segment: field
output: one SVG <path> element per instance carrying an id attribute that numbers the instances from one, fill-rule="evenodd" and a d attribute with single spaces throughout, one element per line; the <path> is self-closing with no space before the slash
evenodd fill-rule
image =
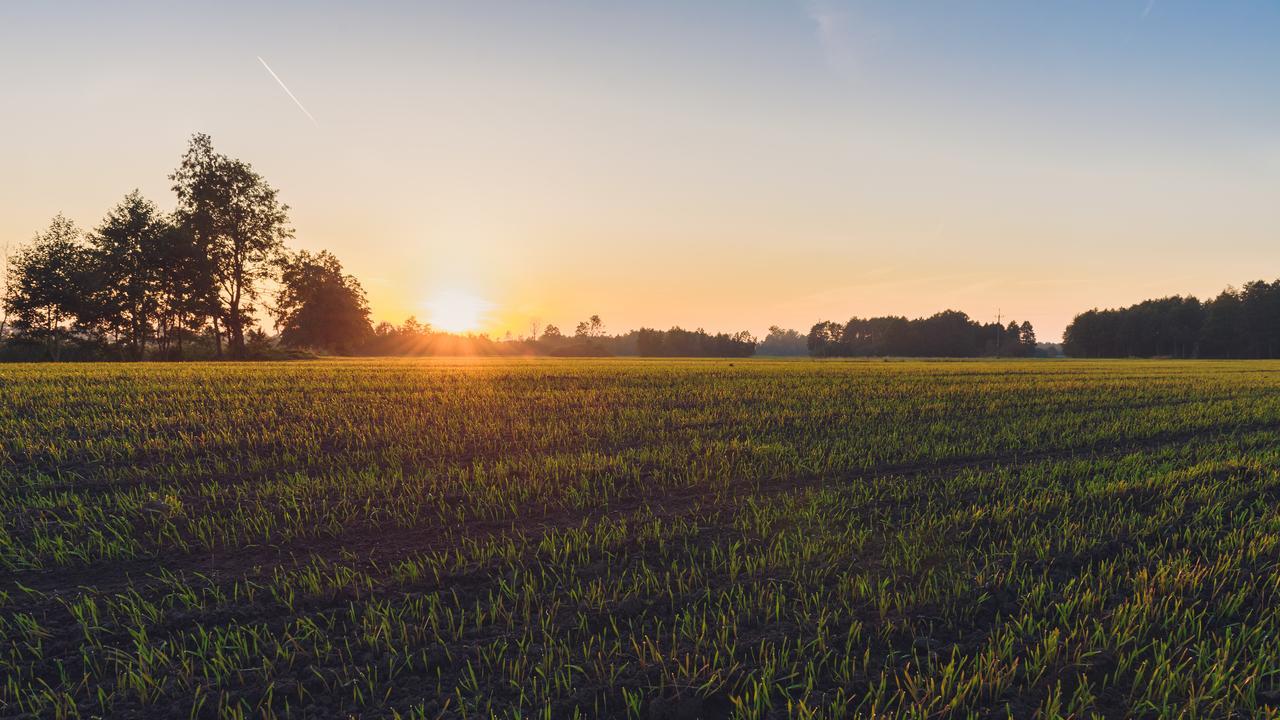
<path id="1" fill-rule="evenodd" d="M 0 366 L 0 716 L 7 717 L 742 717 L 1275 717 L 1280 699 L 1280 362 L 497 361 L 381 360 L 260 364 Z"/>

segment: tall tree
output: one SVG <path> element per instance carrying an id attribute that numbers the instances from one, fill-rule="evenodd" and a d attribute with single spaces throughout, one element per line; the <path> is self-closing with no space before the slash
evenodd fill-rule
<path id="1" fill-rule="evenodd" d="M 1280 280 L 1273 283 L 1259 280 L 1246 283 L 1240 291 L 1243 312 L 1251 356 L 1261 358 L 1273 358 L 1280 354 Z"/>
<path id="2" fill-rule="evenodd" d="M 225 325 L 232 357 L 244 357 L 246 328 L 251 322 L 254 301 L 258 295 L 260 282 L 268 277 L 286 239 L 293 235 L 288 223 L 288 207 L 278 201 L 276 192 L 249 164 L 214 151 L 210 137 L 204 133 L 193 136 L 180 165 L 171 176 L 178 199 L 178 220 L 210 260 L 210 270 L 220 303 L 214 323 L 220 318 Z"/>
<path id="3" fill-rule="evenodd" d="M 840 354 L 839 344 L 843 333 L 843 327 L 837 323 L 830 321 L 823 321 L 815 324 L 808 333 L 806 342 L 810 355 L 817 357 L 833 356 Z"/>
<path id="4" fill-rule="evenodd" d="M 31 242 L 21 247 L 8 265 L 5 295 L 3 299 L 5 311 L 11 316 L 14 329 L 26 336 L 43 342 L 50 358 L 56 360 L 60 357 L 62 341 L 70 324 L 81 310 L 83 302 L 83 288 L 90 284 L 84 274 L 88 264 L 87 251 L 81 240 L 81 232 L 72 221 L 59 214 L 52 221 L 48 229 L 36 235 Z"/>
<path id="5" fill-rule="evenodd" d="M 161 270 L 159 280 L 158 341 L 161 351 L 167 356 L 181 357 L 185 338 L 198 334 L 219 311 L 220 303 L 212 269 L 212 259 L 203 251 L 189 228 L 170 219 L 166 224 L 157 251 Z"/>
<path id="6" fill-rule="evenodd" d="M 167 259 L 164 247 L 170 232 L 169 222 L 154 205 L 135 190 L 109 212 L 104 221 L 90 237 L 92 265 L 96 286 L 88 298 L 88 316 L 81 319 L 105 326 L 120 336 L 128 357 L 141 360 L 158 325 Z"/>
<path id="7" fill-rule="evenodd" d="M 7 305 L 3 302 L 3 298 L 7 296 L 8 280 L 11 257 L 12 257 L 10 244 L 6 241 L 0 248 L 0 281 L 5 282 L 5 290 L 0 293 L 0 343 L 6 338 L 8 330 L 9 311 Z"/>
<path id="8" fill-rule="evenodd" d="M 281 287 L 276 297 L 277 327 L 281 329 L 281 341 L 287 345 L 321 349 L 342 353 L 352 351 L 370 335 L 369 309 L 364 291 L 355 276 L 345 274 L 338 259 L 325 250 L 317 254 L 302 251 L 288 257 L 282 262 Z"/>
<path id="9" fill-rule="evenodd" d="M 1243 305 L 1239 294 L 1233 287 L 1228 287 L 1213 300 L 1207 303 L 1204 322 L 1200 335 L 1202 357 L 1237 358 L 1245 357 L 1249 351 L 1246 320 L 1243 311 Z"/>
<path id="10" fill-rule="evenodd" d="M 1019 341 L 1022 348 L 1022 354 L 1029 357 L 1035 353 L 1037 345 L 1037 340 L 1034 328 L 1029 321 L 1024 321 L 1019 327 Z"/>

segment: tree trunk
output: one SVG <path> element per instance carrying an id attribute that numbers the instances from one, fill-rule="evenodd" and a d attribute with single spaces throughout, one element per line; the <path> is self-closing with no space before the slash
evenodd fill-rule
<path id="1" fill-rule="evenodd" d="M 240 317 L 239 308 L 233 308 L 228 318 L 227 322 L 229 337 L 229 344 L 230 356 L 234 359 L 243 359 L 245 346 L 243 328 L 243 319 Z"/>
<path id="2" fill-rule="evenodd" d="M 228 308 L 227 324 L 228 328 L 230 353 L 233 359 L 243 359 L 245 346 L 244 339 L 244 320 L 241 305 L 243 281 L 242 276 L 242 261 L 237 253 L 237 266 L 232 279 Z"/>

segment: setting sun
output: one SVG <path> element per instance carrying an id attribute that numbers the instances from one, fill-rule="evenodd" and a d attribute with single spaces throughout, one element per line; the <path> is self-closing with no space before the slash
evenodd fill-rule
<path id="1" fill-rule="evenodd" d="M 474 294 L 455 290 L 449 290 L 438 293 L 425 303 L 429 313 L 429 322 L 436 329 L 455 333 L 472 332 L 480 329 L 492 304 Z"/>

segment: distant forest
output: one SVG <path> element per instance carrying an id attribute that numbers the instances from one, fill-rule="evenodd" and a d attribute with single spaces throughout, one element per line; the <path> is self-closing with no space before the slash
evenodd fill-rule
<path id="1" fill-rule="evenodd" d="M 711 334 L 701 329 L 690 331 L 676 327 L 666 331 L 643 328 L 618 335 L 607 335 L 600 316 L 594 315 L 578 324 L 572 334 L 565 334 L 555 325 L 548 325 L 538 334 L 523 338 L 508 337 L 496 340 L 484 335 L 462 335 L 439 332 L 411 317 L 399 327 L 385 322 L 375 327 L 353 354 L 380 356 L 438 356 L 459 355 L 506 356 L 540 355 L 566 357 L 642 356 L 647 357 L 748 357 L 756 352 L 756 340 L 748 332 Z"/>
<path id="2" fill-rule="evenodd" d="M 1148 300 L 1124 308 L 1087 311 L 1075 317 L 1064 333 L 1064 351 L 1070 356 L 1092 358 L 1149 357 L 1194 358 L 1280 358 L 1280 280 L 1270 283 L 1260 280 L 1246 283 L 1240 290 L 1229 287 L 1212 300 L 1203 301 L 1191 296 L 1177 296 Z"/>
<path id="3" fill-rule="evenodd" d="M 806 344 L 810 355 L 817 357 L 906 356 L 911 357 L 1027 357 L 1036 354 L 1037 344 L 1034 328 L 1029 322 L 1002 324 L 976 322 L 963 312 L 948 310 L 926 318 L 912 320 L 902 317 L 853 318 L 843 325 L 832 322 L 820 322 L 811 328 Z"/>

